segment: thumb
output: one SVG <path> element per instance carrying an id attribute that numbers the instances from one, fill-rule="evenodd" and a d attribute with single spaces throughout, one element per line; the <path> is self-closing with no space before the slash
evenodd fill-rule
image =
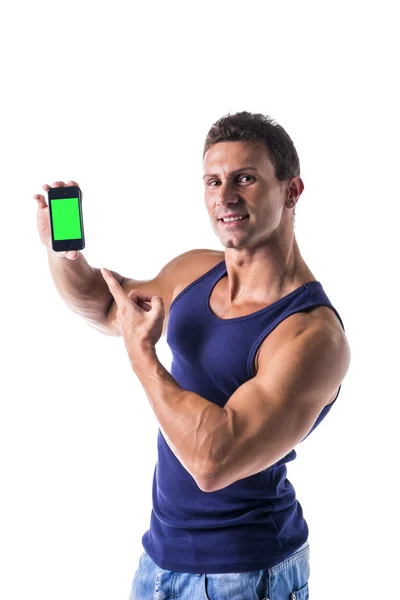
<path id="1" fill-rule="evenodd" d="M 156 296 L 152 296 L 151 301 L 151 303 L 152 307 L 160 309 L 164 308 L 163 307 L 163 301 L 161 297 L 154 295 Z"/>

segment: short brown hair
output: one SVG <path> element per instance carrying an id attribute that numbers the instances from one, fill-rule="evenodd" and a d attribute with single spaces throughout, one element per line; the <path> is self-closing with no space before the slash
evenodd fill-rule
<path id="1" fill-rule="evenodd" d="M 218 142 L 241 141 L 253 143 L 263 143 L 269 152 L 271 161 L 275 168 L 276 177 L 278 181 L 285 181 L 300 175 L 300 161 L 295 147 L 292 140 L 283 127 L 269 116 L 258 113 L 243 111 L 232 114 L 228 113 L 213 124 L 207 135 L 203 151 L 203 158 L 210 147 Z"/>

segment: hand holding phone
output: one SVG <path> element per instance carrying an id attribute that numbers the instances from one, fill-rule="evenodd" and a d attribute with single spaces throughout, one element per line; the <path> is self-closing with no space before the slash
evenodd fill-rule
<path id="1" fill-rule="evenodd" d="M 74 260 L 79 256 L 79 251 L 85 247 L 81 201 L 82 194 L 77 183 L 69 180 L 67 186 L 63 181 L 53 182 L 53 187 L 45 184 L 41 187 L 48 192 L 49 206 L 41 193 L 33 196 L 38 202 L 37 225 L 41 241 L 47 248 L 52 250 L 62 257 Z"/>

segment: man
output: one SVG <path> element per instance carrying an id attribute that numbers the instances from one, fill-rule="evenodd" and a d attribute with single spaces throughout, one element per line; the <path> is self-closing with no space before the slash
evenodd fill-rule
<path id="1" fill-rule="evenodd" d="M 133 370 L 140 380 L 160 424 L 157 461 L 153 483 L 153 505 L 149 530 L 142 536 L 144 551 L 133 581 L 130 600 L 173 597 L 181 600 L 214 599 L 308 599 L 309 561 L 308 527 L 287 474 L 286 463 L 296 458 L 295 446 L 306 438 L 332 408 L 349 367 L 350 353 L 341 318 L 300 254 L 294 232 L 294 210 L 304 188 L 297 151 L 285 130 L 265 115 L 242 112 L 220 118 L 208 132 L 203 153 L 205 204 L 214 230 L 226 251 L 192 250 L 169 262 L 152 281 L 136 281 L 104 269 L 92 269 L 79 252 L 55 257 L 43 228 L 48 210 L 44 198 L 39 194 L 39 231 L 48 251 L 51 273 L 61 295 L 89 324 L 110 335 L 122 335 Z M 170 373 L 159 363 L 154 346 L 164 333 L 174 356 Z M 66 257 L 75 260 L 75 271 Z"/>

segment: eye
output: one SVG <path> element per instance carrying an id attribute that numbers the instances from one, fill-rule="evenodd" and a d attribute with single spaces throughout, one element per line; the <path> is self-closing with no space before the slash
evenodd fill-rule
<path id="1" fill-rule="evenodd" d="M 236 179 L 239 181 L 244 178 L 247 178 L 251 180 L 255 180 L 255 177 L 253 176 L 245 175 L 241 175 Z M 217 183 L 219 182 L 215 179 L 213 180 L 208 181 L 207 185 L 209 186 L 216 187 L 210 184 Z M 246 181 L 245 183 L 247 183 Z"/>
<path id="2" fill-rule="evenodd" d="M 246 175 L 243 175 L 238 178 L 239 179 L 247 178 L 250 179 L 255 180 L 255 177 Z"/>

